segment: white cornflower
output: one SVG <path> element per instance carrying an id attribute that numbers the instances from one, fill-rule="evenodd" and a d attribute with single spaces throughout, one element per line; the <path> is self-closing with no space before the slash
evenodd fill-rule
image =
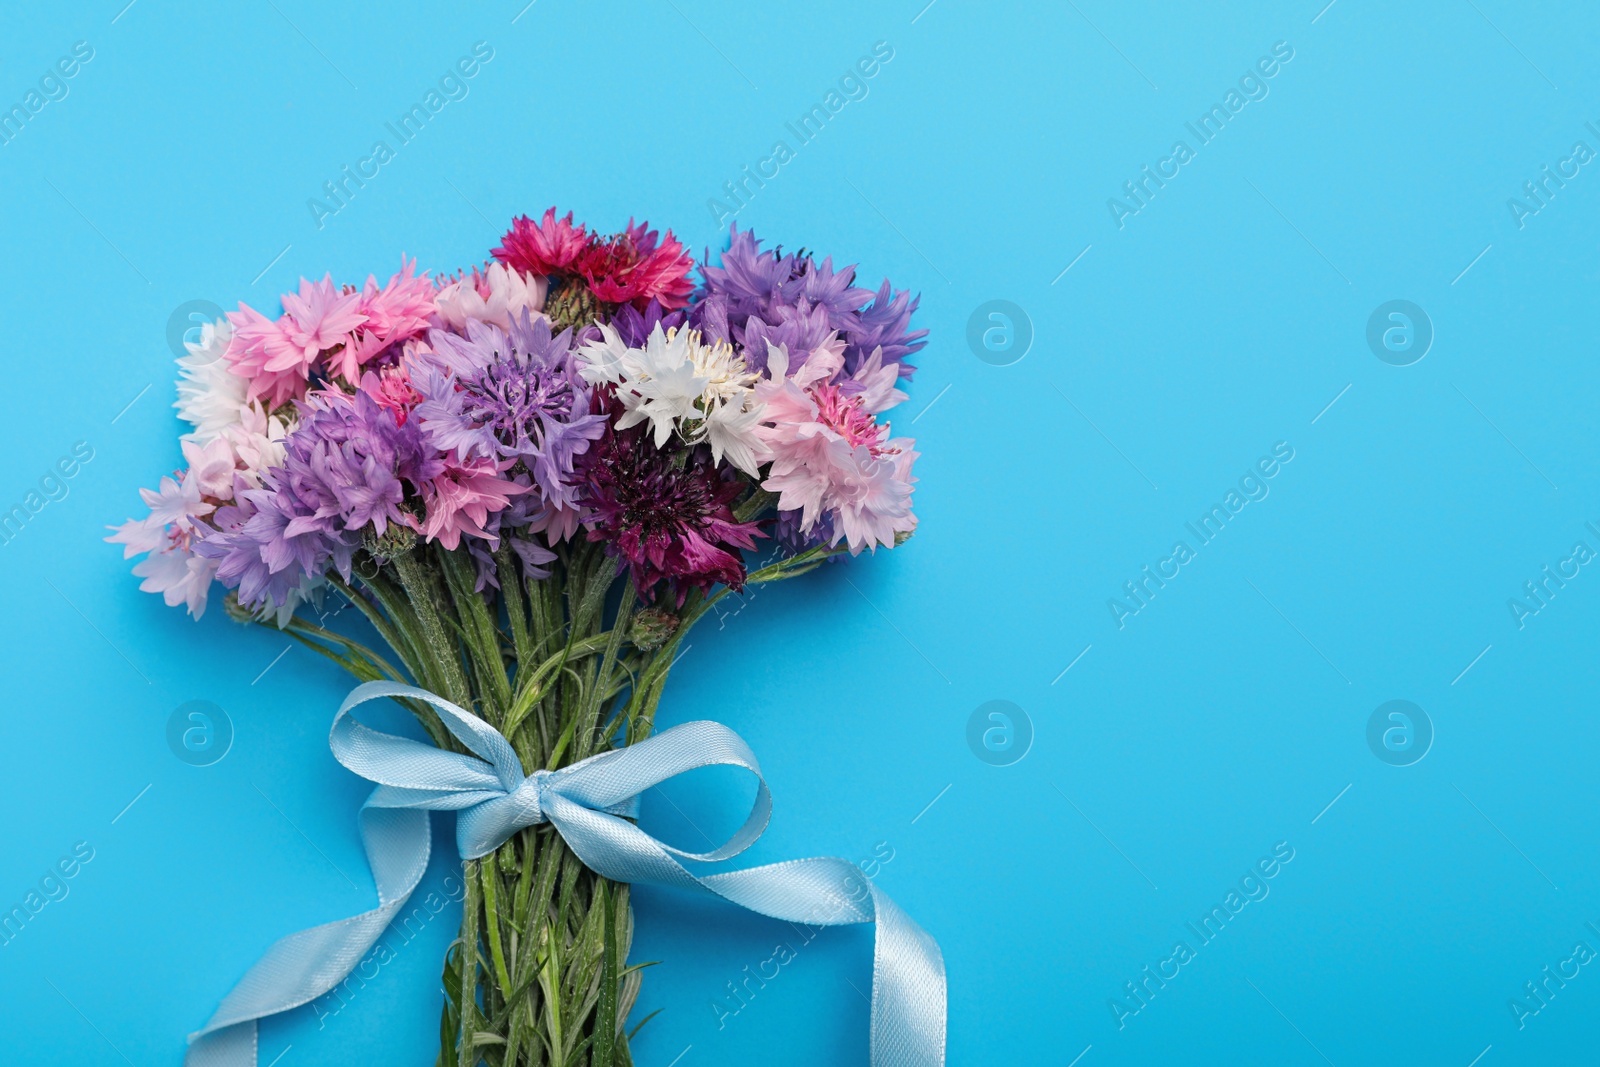
<path id="1" fill-rule="evenodd" d="M 726 461 L 754 477 L 766 452 L 757 433 L 762 407 L 753 390 L 757 376 L 749 371 L 742 357 L 727 343 L 705 344 L 698 331 L 677 328 L 664 332 L 658 323 L 642 348 L 628 348 L 613 328 L 602 324 L 602 338 L 580 350 L 582 376 L 592 384 L 612 383 L 626 411 L 616 425 L 623 430 L 648 420 L 657 447 L 663 446 L 675 431 L 689 444 L 707 443 L 716 462 Z"/>
<path id="2" fill-rule="evenodd" d="M 181 440 L 204 446 L 240 421 L 240 412 L 246 403 L 248 381 L 235 373 L 224 355 L 232 336 L 232 329 L 226 318 L 202 325 L 199 343 L 185 342 L 186 354 L 177 360 L 180 370 L 176 408 L 181 418 L 194 426 Z"/>

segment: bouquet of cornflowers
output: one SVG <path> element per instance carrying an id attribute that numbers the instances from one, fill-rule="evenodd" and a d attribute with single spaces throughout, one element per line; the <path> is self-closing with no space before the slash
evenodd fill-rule
<path id="1" fill-rule="evenodd" d="M 677 239 L 639 224 L 607 237 L 548 209 L 540 220 L 517 217 L 484 267 L 435 279 L 406 261 L 393 277 L 356 286 L 302 280 L 275 317 L 244 306 L 207 326 L 179 361 L 183 468 L 141 493 L 151 513 L 114 529 L 145 589 L 199 618 L 217 581 L 231 617 L 279 628 L 362 679 L 413 683 L 479 715 L 508 739 L 525 768 L 557 769 L 649 735 L 670 667 L 688 629 L 725 595 L 801 574 L 834 557 L 901 544 L 913 531 L 913 441 L 892 435 L 884 414 L 901 401 L 926 331 L 909 329 L 917 300 L 885 283 L 875 292 L 854 285 L 855 271 L 809 255 L 767 251 L 736 226 L 719 266 L 696 265 Z M 626 1020 L 642 976 L 625 962 L 632 929 L 627 888 L 587 869 L 548 824 L 521 829 L 486 857 L 466 862 L 462 931 L 445 961 L 441 1064 L 629 1064 Z M 325 599 L 353 604 L 389 649 L 382 652 L 326 626 Z M 426 701 L 405 701 L 437 747 L 465 751 Z"/>

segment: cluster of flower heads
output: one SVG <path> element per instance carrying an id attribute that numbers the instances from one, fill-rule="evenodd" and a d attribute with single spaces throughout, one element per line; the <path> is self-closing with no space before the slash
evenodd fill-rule
<path id="1" fill-rule="evenodd" d="M 235 591 L 242 606 L 282 623 L 335 572 L 348 582 L 359 550 L 380 558 L 420 539 L 471 554 L 481 590 L 498 582 L 494 553 L 508 546 L 530 579 L 544 577 L 561 541 L 601 541 L 645 597 L 681 602 L 690 590 L 744 583 L 745 553 L 770 536 L 790 553 L 825 545 L 853 553 L 893 545 L 912 532 L 913 441 L 893 436 L 884 413 L 900 402 L 926 331 L 909 329 L 917 300 L 885 283 L 875 292 L 854 286 L 854 270 L 806 255 L 763 251 L 752 234 L 735 230 L 719 266 L 701 265 L 699 286 L 690 277 L 696 265 L 673 235 L 630 224 L 618 235 L 600 235 L 551 209 L 539 220 L 517 218 L 484 268 L 432 279 L 408 261 L 382 286 L 373 276 L 361 287 L 303 280 L 275 319 L 245 305 L 205 329 L 180 361 L 178 415 L 192 427 L 181 440 L 186 467 L 141 493 L 151 513 L 114 529 L 145 589 L 201 615 L 213 580 Z M 776 498 L 776 517 L 740 513 L 759 490 Z"/>

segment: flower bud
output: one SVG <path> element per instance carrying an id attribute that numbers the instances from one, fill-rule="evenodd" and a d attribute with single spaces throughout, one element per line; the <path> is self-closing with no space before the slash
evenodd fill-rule
<path id="1" fill-rule="evenodd" d="M 373 557 L 381 562 L 392 559 L 410 550 L 416 542 L 416 533 L 409 527 L 390 521 L 382 534 L 378 534 L 372 526 L 368 526 L 363 534 L 362 546 Z"/>
<path id="2" fill-rule="evenodd" d="M 237 590 L 229 590 L 224 599 L 224 611 L 231 620 L 241 623 L 249 623 L 255 621 L 258 614 L 240 603 Z"/>
<path id="3" fill-rule="evenodd" d="M 634 646 L 643 651 L 652 651 L 662 646 L 674 633 L 679 623 L 678 617 L 661 609 L 647 608 L 636 613 L 633 618 L 630 634 L 630 639 Z"/>
<path id="4" fill-rule="evenodd" d="M 603 305 L 580 279 L 573 278 L 565 281 L 558 290 L 547 296 L 544 313 L 551 321 L 556 331 L 570 327 L 580 328 L 603 318 Z"/>

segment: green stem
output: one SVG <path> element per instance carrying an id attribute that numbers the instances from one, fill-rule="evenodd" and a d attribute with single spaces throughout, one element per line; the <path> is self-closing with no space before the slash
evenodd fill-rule
<path id="1" fill-rule="evenodd" d="M 402 683 L 406 681 L 399 671 L 384 658 L 369 647 L 321 626 L 296 617 L 291 619 L 285 629 L 293 635 L 312 638 L 343 649 L 348 656 L 358 657 L 365 662 L 373 678 L 380 676 Z"/>
<path id="2" fill-rule="evenodd" d="M 574 763 L 591 755 L 597 740 L 597 728 L 602 721 L 602 708 L 611 685 L 611 674 L 615 666 L 636 598 L 633 581 L 630 577 L 627 583 L 598 668 L 595 673 L 589 701 L 581 713 L 581 720 L 577 732 L 577 742 L 574 752 Z"/>
<path id="3" fill-rule="evenodd" d="M 460 1038 L 457 1047 L 457 1067 L 476 1067 L 479 1057 L 475 1050 L 473 1036 L 479 1031 L 478 1022 L 480 1015 L 477 1003 L 477 979 L 480 962 L 478 918 L 480 899 L 479 874 L 480 860 L 464 861 L 463 879 L 465 887 L 461 943 L 465 963 L 462 972 L 460 1015 Z"/>
<path id="4" fill-rule="evenodd" d="M 471 694 L 461 665 L 457 639 L 446 632 L 436 582 L 417 558 L 426 547 L 420 543 L 411 550 L 397 555 L 393 562 L 417 618 L 422 646 L 419 652 L 431 662 L 444 685 L 446 697 L 463 708 L 471 709 Z"/>
<path id="5" fill-rule="evenodd" d="M 609 890 L 607 883 L 602 882 L 597 885 L 597 892 L 601 898 L 603 911 L 603 939 L 599 999 L 596 1015 L 593 1067 L 614 1067 L 614 1054 L 618 1025 L 618 1006 L 619 992 L 616 929 L 616 909 L 618 890 Z"/>
<path id="6" fill-rule="evenodd" d="M 572 661 L 602 652 L 608 647 L 611 638 L 610 634 L 598 634 L 572 644 L 526 672 L 526 676 L 519 674 L 519 689 L 505 720 L 503 732 L 509 739 L 515 735 L 526 717 L 537 705 L 545 694 L 544 682 L 556 671 Z"/>
<path id="7" fill-rule="evenodd" d="M 501 638 L 484 598 L 474 587 L 476 582 L 475 569 L 466 550 L 448 551 L 441 549 L 435 554 L 443 563 L 443 569 L 475 678 L 478 683 L 477 690 L 483 701 L 482 716 L 493 724 L 500 725 L 511 704 L 511 692 L 501 645 Z"/>
<path id="8" fill-rule="evenodd" d="M 529 630 L 528 607 L 523 596 L 521 567 L 512 550 L 508 541 L 503 540 L 496 554 L 497 571 L 509 626 L 512 634 L 513 649 L 518 665 L 531 662 L 535 655 L 532 637 Z"/>
<path id="9" fill-rule="evenodd" d="M 387 603 L 383 596 L 390 590 L 388 582 L 375 572 L 372 578 L 362 578 L 363 585 L 379 598 L 379 606 L 375 606 L 360 592 L 344 581 L 335 573 L 329 574 L 329 580 L 363 615 L 408 668 L 413 676 L 417 676 L 416 663 L 416 642 L 413 620 L 386 607 L 379 608 Z"/>

